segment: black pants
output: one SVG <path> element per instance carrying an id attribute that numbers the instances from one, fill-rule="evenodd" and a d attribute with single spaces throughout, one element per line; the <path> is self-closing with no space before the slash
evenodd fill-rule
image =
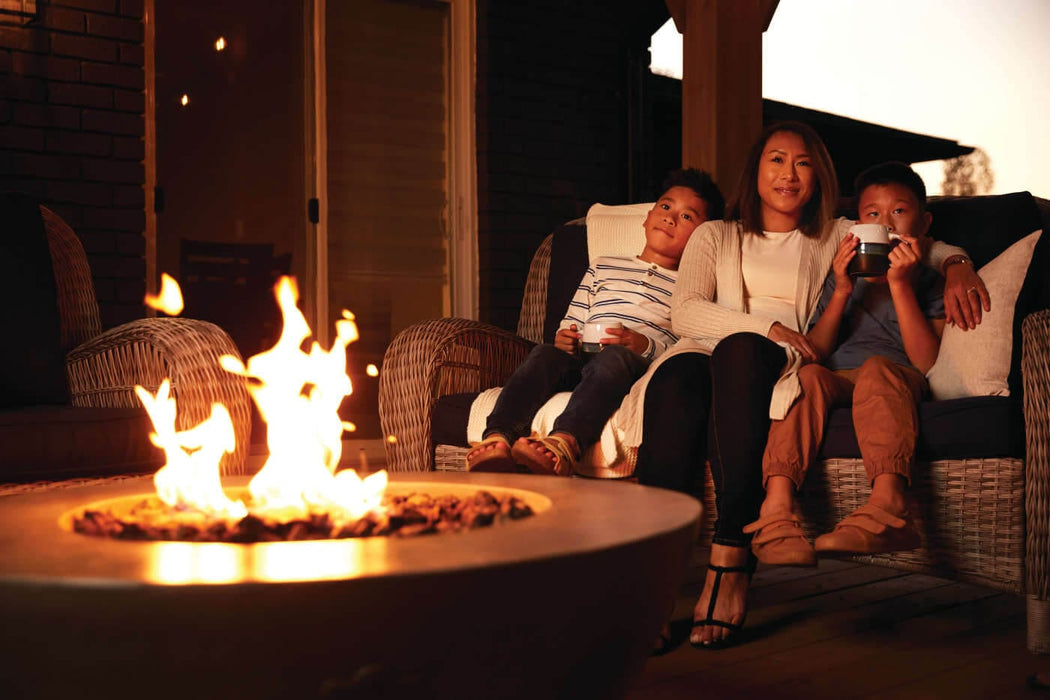
<path id="1" fill-rule="evenodd" d="M 743 526 L 756 519 L 763 496 L 761 463 L 769 428 L 769 407 L 773 388 L 787 360 L 783 347 L 755 333 L 738 333 L 721 340 L 710 357 L 697 353 L 678 355 L 665 362 L 651 377 L 645 396 L 642 443 L 639 448 L 636 472 L 640 483 L 692 493 L 702 472 L 705 456 L 710 460 L 718 513 L 713 542 L 731 546 L 745 546 L 749 538 L 742 533 Z"/>
<path id="2" fill-rule="evenodd" d="M 602 430 L 636 380 L 644 374 L 651 362 L 623 346 L 610 344 L 596 354 L 569 354 L 549 344 L 535 346 L 524 362 L 506 382 L 487 421 L 484 437 L 496 433 L 502 434 L 512 443 L 519 437 L 530 435 L 532 419 L 546 401 L 559 391 L 573 391 L 564 411 L 554 421 L 551 432 L 565 432 L 574 436 L 581 453 L 600 440 Z"/>

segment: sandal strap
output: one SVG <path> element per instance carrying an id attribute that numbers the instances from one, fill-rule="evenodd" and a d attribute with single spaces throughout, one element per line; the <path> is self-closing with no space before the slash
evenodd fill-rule
<path id="1" fill-rule="evenodd" d="M 693 628 L 705 626 L 715 626 L 725 628 L 731 631 L 737 632 L 741 630 L 744 623 L 736 624 L 715 619 L 709 616 L 707 619 L 693 621 L 692 626 Z"/>
<path id="2" fill-rule="evenodd" d="M 480 441 L 470 443 L 471 452 L 473 451 L 480 447 L 481 447 L 496 443 L 501 443 L 510 446 L 509 440 L 505 437 L 499 434 L 492 434 L 484 438 Z"/>
<path id="3" fill-rule="evenodd" d="M 579 457 L 574 450 L 568 440 L 558 435 L 550 435 L 540 438 L 529 438 L 530 442 L 538 443 L 550 451 L 555 455 L 554 472 L 560 475 L 570 475 L 575 473 Z"/>
<path id="4" fill-rule="evenodd" d="M 720 566 L 709 563 L 707 566 L 708 569 L 714 571 L 718 574 L 733 573 L 752 573 L 754 568 L 749 565 L 729 566 Z"/>

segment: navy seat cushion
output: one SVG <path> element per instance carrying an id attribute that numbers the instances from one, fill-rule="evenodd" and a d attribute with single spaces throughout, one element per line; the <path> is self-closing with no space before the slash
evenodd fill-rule
<path id="1" fill-rule="evenodd" d="M 921 461 L 1010 457 L 1023 458 L 1025 453 L 1024 423 L 1019 400 L 1013 397 L 986 396 L 924 402 L 919 405 L 920 433 L 915 456 Z M 822 458 L 861 458 L 850 407 L 841 407 L 831 412 L 821 453 Z"/>
<path id="2" fill-rule="evenodd" d="M 923 461 L 1009 457 L 1023 457 L 1025 449 L 1024 425 L 1019 401 L 1011 397 L 971 397 L 944 401 L 931 401 L 920 404 L 920 434 L 916 457 Z M 443 396 L 436 402 L 432 427 L 432 443 L 468 447 L 466 432 L 470 407 L 477 393 L 461 393 Z M 821 454 L 822 458 L 861 458 L 849 406 L 832 411 Z"/>
<path id="3" fill-rule="evenodd" d="M 69 400 L 64 353 L 61 342 L 56 286 L 49 247 L 38 203 L 30 198 L 16 193 L 0 193 L 0 268 L 0 328 L 4 329 L 4 342 L 0 344 L 0 409 L 45 404 L 65 404 Z"/>
<path id="4" fill-rule="evenodd" d="M 578 219 L 561 226 L 552 233 L 550 266 L 547 284 L 547 305 L 543 330 L 543 342 L 552 343 L 561 322 L 589 264 L 585 219 Z"/>
<path id="5" fill-rule="evenodd" d="M 465 447 L 469 446 L 466 433 L 469 420 L 470 408 L 473 401 L 479 394 L 475 392 L 451 394 L 440 397 L 436 402 L 433 411 L 431 427 L 433 445 L 442 444 Z"/>

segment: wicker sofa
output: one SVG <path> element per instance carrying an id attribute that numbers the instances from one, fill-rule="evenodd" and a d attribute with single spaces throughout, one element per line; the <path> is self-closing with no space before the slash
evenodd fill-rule
<path id="1" fill-rule="evenodd" d="M 1050 652 L 1050 239 L 1039 237 L 1015 308 L 1008 396 L 978 396 L 926 402 L 920 407 L 922 435 L 912 488 L 919 501 L 926 546 L 913 552 L 860 558 L 868 562 L 970 582 L 1029 597 L 1028 645 L 1032 651 Z M 422 322 L 400 333 L 387 350 L 380 379 L 380 415 L 384 434 L 397 437 L 387 445 L 388 468 L 399 471 L 461 469 L 467 445 L 465 428 L 472 399 L 485 388 L 501 385 L 536 342 L 550 338 L 588 259 L 585 219 L 563 225 L 543 241 L 532 260 L 516 335 L 476 321 L 448 318 Z M 1024 192 L 992 197 L 932 198 L 929 205 L 934 215 L 933 237 L 966 247 L 979 269 L 1033 230 L 1050 228 L 1050 203 Z M 848 408 L 832 414 L 821 464 L 812 469 L 803 498 L 807 528 L 811 536 L 827 529 L 866 500 L 868 487 Z M 709 540 L 715 516 L 711 475 L 704 474 L 702 540 Z"/>
<path id="2" fill-rule="evenodd" d="M 224 403 L 229 409 L 237 439 L 237 450 L 223 459 L 223 473 L 244 473 L 251 429 L 251 400 L 242 379 L 219 368 L 218 359 L 223 354 L 239 355 L 236 347 L 223 329 L 203 321 L 178 318 L 143 318 L 102 331 L 93 280 L 84 248 L 73 230 L 55 213 L 41 205 L 40 211 L 54 275 L 60 341 L 65 367 L 68 402 L 9 406 L 0 411 L 0 482 L 47 480 L 154 471 L 164 463 L 163 453 L 148 441 L 152 426 L 133 389 L 137 383 L 154 392 L 165 377 L 170 378 L 179 409 L 177 424 L 182 429 L 206 419 L 214 402 Z"/>

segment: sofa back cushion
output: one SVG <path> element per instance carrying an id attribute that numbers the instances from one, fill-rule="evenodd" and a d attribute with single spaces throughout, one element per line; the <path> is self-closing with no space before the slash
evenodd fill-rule
<path id="1" fill-rule="evenodd" d="M 5 340 L 0 345 L 0 408 L 7 408 L 47 404 L 65 404 L 68 398 L 64 351 L 62 347 L 55 278 L 50 251 L 38 202 L 28 197 L 13 193 L 0 193 L 0 215 L 3 225 L 0 237 L 0 325 L 5 331 Z"/>
<path id="2" fill-rule="evenodd" d="M 1034 198 L 1028 191 L 1002 195 L 970 197 L 932 197 L 927 208 L 934 215 L 930 233 L 933 238 L 966 248 L 978 270 L 1034 231 L 1050 226 L 1050 203 Z M 1020 366 L 1022 343 L 1021 326 L 1025 317 L 1034 311 L 1050 307 L 1050 236 L 1041 236 L 1036 242 L 1015 302 L 1009 335 L 1011 339 L 1010 364 L 1007 374 L 1007 385 L 1012 396 L 1020 397 L 1022 392 Z M 994 310 L 997 301 L 994 297 L 991 301 Z"/>
<path id="3" fill-rule="evenodd" d="M 957 326 L 945 326 L 936 361 L 927 374 L 933 399 L 941 400 L 972 396 L 1009 396 L 1012 392 L 1008 383 L 1008 376 L 1012 365 L 1013 337 L 1013 323 L 1020 289 L 1026 277 L 1035 246 L 1042 235 L 1042 231 L 1036 231 L 1015 243 L 978 271 L 993 302 L 990 309 L 984 312 L 981 323 L 974 329 L 965 330 Z"/>

